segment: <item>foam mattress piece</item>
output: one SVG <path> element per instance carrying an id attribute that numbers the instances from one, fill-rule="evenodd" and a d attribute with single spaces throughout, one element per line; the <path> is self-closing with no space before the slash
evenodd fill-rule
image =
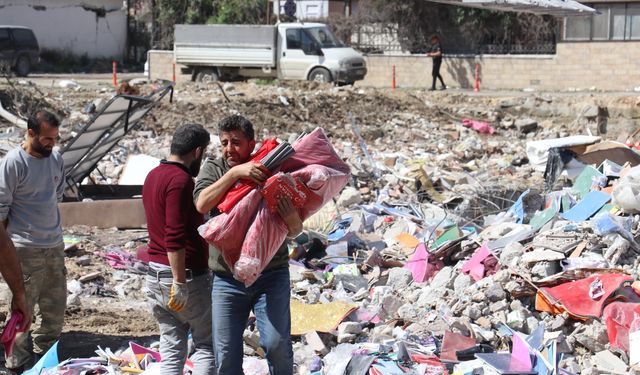
<path id="1" fill-rule="evenodd" d="M 577 135 L 579 136 L 573 136 L 553 139 L 549 139 L 527 142 L 526 147 L 527 156 L 531 165 L 537 170 L 543 172 L 546 167 L 549 149 L 554 148 L 559 148 L 590 145 L 599 142 L 602 138 L 595 136 Z"/>

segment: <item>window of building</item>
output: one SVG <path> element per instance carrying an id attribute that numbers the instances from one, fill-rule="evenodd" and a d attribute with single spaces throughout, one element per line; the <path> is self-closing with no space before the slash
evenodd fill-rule
<path id="1" fill-rule="evenodd" d="M 588 4 L 596 10 L 598 14 L 588 16 L 566 17 L 564 24 L 564 40 L 573 41 L 585 41 L 592 40 L 596 41 L 609 40 L 640 40 L 640 3 L 616 3 L 614 4 Z"/>
<path id="2" fill-rule="evenodd" d="M 570 40 L 589 40 L 591 31 L 591 17 L 570 17 L 566 18 L 565 25 L 565 39 Z"/>
<path id="3" fill-rule="evenodd" d="M 640 4 L 634 4 L 636 3 L 627 5 L 627 28 L 626 34 L 628 37 L 628 39 L 635 40 L 640 40 Z"/>
<path id="4" fill-rule="evenodd" d="M 616 40 L 624 40 L 625 38 L 626 6 L 623 4 L 617 4 L 615 5 L 611 5 L 611 25 L 612 23 L 611 32 L 611 39 Z"/>
<path id="5" fill-rule="evenodd" d="M 601 14 L 593 15 L 592 20 L 592 38 L 595 40 L 608 40 L 610 35 L 610 31 L 609 22 L 610 16 L 609 7 L 605 6 L 595 6 L 594 8 Z"/>

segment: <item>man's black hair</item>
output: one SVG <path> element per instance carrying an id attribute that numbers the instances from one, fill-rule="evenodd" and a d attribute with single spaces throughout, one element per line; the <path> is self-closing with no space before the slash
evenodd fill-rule
<path id="1" fill-rule="evenodd" d="M 202 125 L 193 123 L 188 123 L 177 128 L 173 136 L 171 144 L 170 152 L 172 155 L 183 156 L 191 152 L 198 147 L 206 148 L 210 141 L 210 137 L 209 133 Z"/>
<path id="2" fill-rule="evenodd" d="M 46 122 L 49 126 L 57 128 L 60 124 L 58 117 L 54 114 L 48 111 L 44 110 L 40 110 L 31 115 L 27 120 L 27 128 L 33 130 L 36 134 L 40 134 L 41 125 Z"/>
<path id="3" fill-rule="evenodd" d="M 233 115 L 223 119 L 219 122 L 218 127 L 219 132 L 229 132 L 238 130 L 242 131 L 245 136 L 249 141 L 254 140 L 254 131 L 252 123 L 244 117 L 239 115 Z"/>

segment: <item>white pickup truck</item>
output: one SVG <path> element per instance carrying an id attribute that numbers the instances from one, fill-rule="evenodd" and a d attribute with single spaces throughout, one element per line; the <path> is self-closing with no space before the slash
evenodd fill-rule
<path id="1" fill-rule="evenodd" d="M 192 80 L 206 82 L 222 79 L 255 78 L 269 78 L 307 80 L 343 84 L 351 84 L 364 78 L 367 72 L 365 60 L 361 54 L 339 41 L 324 23 L 280 23 L 276 25 L 176 25 L 174 37 L 174 56 L 176 64 L 186 65 L 192 74 Z"/>

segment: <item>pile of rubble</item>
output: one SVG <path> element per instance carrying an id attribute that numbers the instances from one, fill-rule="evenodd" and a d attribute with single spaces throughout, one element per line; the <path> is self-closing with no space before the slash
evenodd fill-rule
<path id="1" fill-rule="evenodd" d="M 640 289 L 631 284 L 638 278 L 636 235 L 640 218 L 631 215 L 640 208 L 633 206 L 635 151 L 623 144 L 607 145 L 597 137 L 576 140 L 569 135 L 602 131 L 603 112 L 590 97 L 588 106 L 576 98 L 537 95 L 484 97 L 453 93 L 387 92 L 364 88 L 340 88 L 306 83 L 264 87 L 251 83 L 208 87 L 186 86 L 177 88 L 174 103 L 165 102 L 101 162 L 92 178 L 96 183 L 117 183 L 129 156 L 142 153 L 159 159 L 167 155 L 172 130 L 182 122 L 201 122 L 214 132 L 216 119 L 238 112 L 252 119 L 261 137 L 274 136 L 292 140 L 303 131 L 322 126 L 352 170 L 353 180 L 337 199 L 305 222 L 305 231 L 291 246 L 292 326 L 297 374 L 337 374 L 552 373 L 628 373 L 636 357 L 628 339 L 635 312 L 640 313 Z M 143 310 L 142 277 L 134 249 L 145 242 L 132 234 L 122 246 L 91 245 L 100 230 L 72 227 L 65 235 L 75 250 L 69 252 L 71 318 L 108 298 Z M 110 90 L 75 88 L 56 94 L 45 92 L 41 97 L 67 116 L 63 131 L 68 134 L 89 116 L 78 111 L 97 97 L 108 100 Z M 627 98 L 612 98 L 608 105 L 609 138 L 626 137 L 636 105 Z M 257 330 L 251 325 L 245 332 L 245 373 L 267 374 Z M 23 134 L 15 128 L 2 136 L 17 143 Z M 147 314 L 148 333 L 156 333 Z M 210 156 L 218 155 L 214 137 Z M 600 151 L 597 161 L 587 158 Z M 622 149 L 623 158 L 612 155 Z"/>

